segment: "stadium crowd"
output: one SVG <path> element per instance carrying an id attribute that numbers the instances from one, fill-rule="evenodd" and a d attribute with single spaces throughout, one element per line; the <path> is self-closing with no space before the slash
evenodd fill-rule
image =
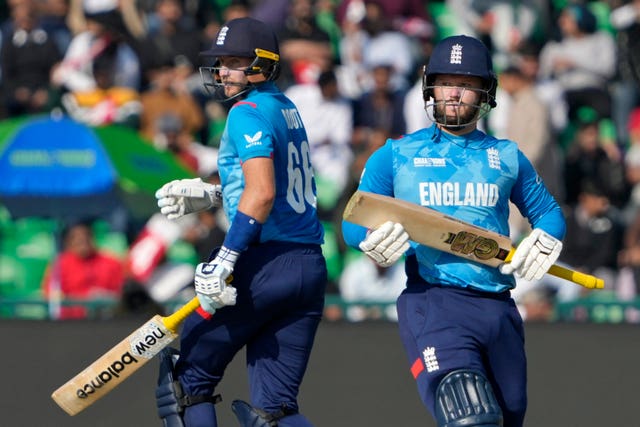
<path id="1" fill-rule="evenodd" d="M 157 149 L 169 151 L 195 175 L 215 182 L 217 147 L 229 107 L 201 89 L 199 52 L 209 47 L 222 24 L 233 17 L 251 16 L 273 25 L 280 39 L 282 68 L 278 84 L 297 105 L 307 129 L 318 186 L 318 207 L 326 232 L 325 254 L 329 265 L 331 292 L 351 302 L 393 302 L 403 278 L 401 273 L 376 268 L 360 255 L 346 248 L 339 233 L 342 208 L 354 190 L 367 157 L 387 140 L 431 125 L 423 108 L 422 71 L 434 42 L 451 34 L 469 34 L 482 39 L 491 50 L 499 79 L 496 108 L 480 126 L 495 136 L 513 139 L 534 164 L 547 185 L 566 210 L 568 232 L 560 262 L 606 279 L 606 289 L 622 299 L 632 300 L 640 290 L 640 1 L 525 0 L 521 2 L 462 0 L 9 0 L 0 7 L 0 118 L 4 120 L 22 116 L 61 113 L 90 126 L 120 125 L 135 130 Z M 128 247 L 122 258 L 131 260 L 156 229 L 171 243 L 181 239 L 193 246 L 201 259 L 224 237 L 225 219 L 212 210 L 176 228 L 153 216 L 147 223 L 131 225 L 125 229 Z M 156 247 L 153 263 L 137 274 L 129 264 L 129 282 L 118 275 L 119 285 L 129 296 L 130 309 L 142 304 L 141 290 L 153 303 L 162 304 L 178 294 L 192 279 L 192 270 L 168 268 L 164 252 Z M 553 301 L 572 301 L 585 295 L 586 291 L 573 284 L 545 279 L 545 283 L 520 283 L 514 293 L 529 319 L 550 319 Z M 516 242 L 528 233 L 528 225 L 514 213 L 511 238 Z M 372 314 L 362 309 L 343 314 L 331 306 L 327 313 L 357 320 Z M 150 280 L 164 266 L 163 275 Z M 372 284 L 363 286 L 363 274 Z M 167 277 L 179 278 L 167 286 Z"/>

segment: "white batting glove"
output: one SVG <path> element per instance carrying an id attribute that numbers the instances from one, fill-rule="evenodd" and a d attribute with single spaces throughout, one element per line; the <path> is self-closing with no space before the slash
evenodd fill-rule
<path id="1" fill-rule="evenodd" d="M 563 247 L 562 242 L 540 229 L 534 229 L 518 246 L 514 253 L 510 263 L 502 264 L 499 268 L 502 274 L 511 274 L 529 281 L 536 280 L 540 280 L 542 277 L 557 260 Z"/>
<path id="2" fill-rule="evenodd" d="M 209 263 L 201 263 L 197 266 L 194 280 L 196 293 L 202 308 L 212 315 L 218 309 L 228 305 L 236 305 L 237 290 L 232 286 L 227 284 L 227 280 L 233 271 L 235 263 L 240 253 L 228 249 L 223 246 L 214 260 Z"/>
<path id="3" fill-rule="evenodd" d="M 213 207 L 219 207 L 222 203 L 222 189 L 220 185 L 215 185 L 203 182 L 199 177 L 192 179 L 187 179 L 175 180 L 165 184 L 155 193 L 161 213 L 165 215 L 168 219 L 176 219 L 187 214 L 204 210 Z"/>
<path id="4" fill-rule="evenodd" d="M 382 267 L 389 267 L 399 259 L 409 247 L 409 237 L 402 224 L 388 221 L 368 234 L 366 238 L 359 245 L 360 249 Z"/>

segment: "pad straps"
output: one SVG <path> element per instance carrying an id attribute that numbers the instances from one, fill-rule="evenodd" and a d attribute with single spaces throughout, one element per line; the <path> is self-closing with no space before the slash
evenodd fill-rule
<path id="1" fill-rule="evenodd" d="M 177 380 L 173 381 L 173 386 L 176 392 L 178 403 L 180 406 L 181 413 L 187 407 L 202 403 L 209 403 L 216 404 L 222 401 L 221 395 L 219 394 L 209 396 L 205 395 L 185 395 L 183 391 L 181 383 Z"/>

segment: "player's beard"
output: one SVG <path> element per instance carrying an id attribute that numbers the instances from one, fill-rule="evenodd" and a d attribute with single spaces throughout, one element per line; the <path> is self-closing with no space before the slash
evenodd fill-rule
<path id="1" fill-rule="evenodd" d="M 435 103 L 434 104 L 434 118 L 436 123 L 440 124 L 446 128 L 457 129 L 462 128 L 476 121 L 476 117 L 479 111 L 479 106 L 472 104 L 468 104 L 457 101 L 440 101 Z"/>

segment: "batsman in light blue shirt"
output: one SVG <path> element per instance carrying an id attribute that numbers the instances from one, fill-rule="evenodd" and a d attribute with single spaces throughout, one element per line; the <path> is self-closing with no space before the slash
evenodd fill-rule
<path id="1" fill-rule="evenodd" d="M 346 222 L 342 223 L 345 243 L 361 250 L 382 266 L 389 266 L 406 255 L 407 286 L 397 301 L 400 332 L 420 396 L 439 426 L 459 425 L 493 427 L 519 427 L 523 425 L 527 402 L 526 363 L 523 322 L 509 291 L 515 286 L 514 275 L 530 280 L 540 279 L 560 255 L 566 225 L 560 206 L 549 192 L 529 161 L 513 141 L 496 139 L 477 129 L 477 122 L 494 107 L 497 83 L 488 49 L 477 39 L 465 36 L 452 36 L 437 43 L 423 75 L 423 95 L 426 109 L 435 125 L 396 140 L 389 140 L 367 160 L 358 190 L 390 196 L 434 209 L 445 214 L 504 235 L 509 235 L 509 201 L 529 220 L 533 231 L 518 245 L 511 262 L 494 268 L 412 242 L 401 224 L 389 221 L 372 230 Z"/>

